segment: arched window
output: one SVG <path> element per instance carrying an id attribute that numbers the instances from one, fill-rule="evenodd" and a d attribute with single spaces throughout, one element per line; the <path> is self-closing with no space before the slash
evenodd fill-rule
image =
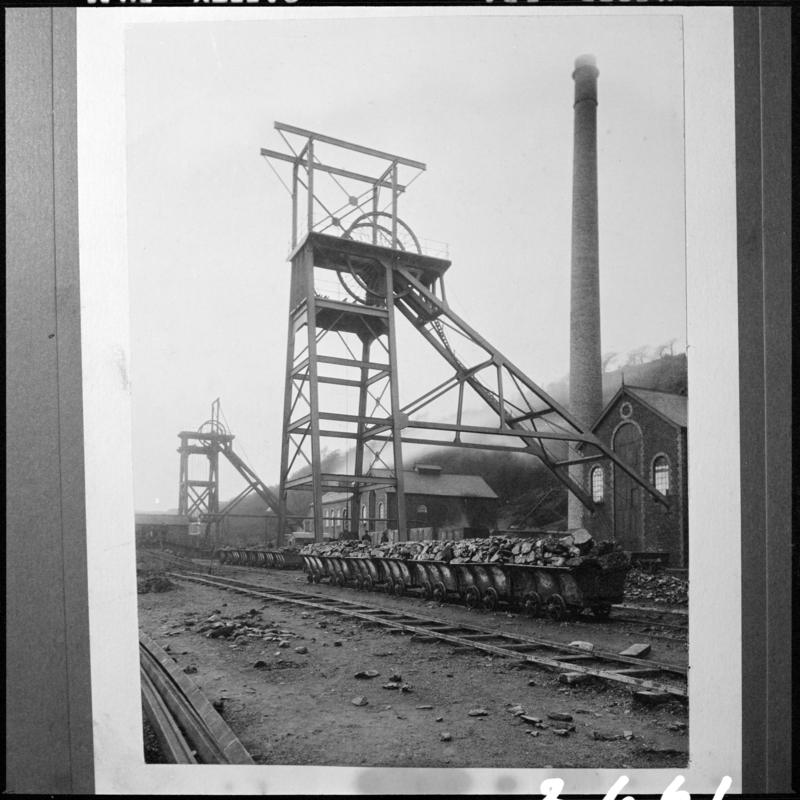
<path id="1" fill-rule="evenodd" d="M 602 467 L 596 466 L 591 471 L 591 490 L 592 500 L 595 502 L 602 502 L 604 498 L 604 475 Z"/>
<path id="2" fill-rule="evenodd" d="M 670 491 L 670 475 L 669 462 L 666 456 L 660 455 L 653 460 L 652 475 L 653 486 L 660 492 L 665 495 Z"/>
<path id="3" fill-rule="evenodd" d="M 381 500 L 378 504 L 377 516 L 379 520 L 383 520 L 385 518 L 384 515 L 384 504 Z"/>

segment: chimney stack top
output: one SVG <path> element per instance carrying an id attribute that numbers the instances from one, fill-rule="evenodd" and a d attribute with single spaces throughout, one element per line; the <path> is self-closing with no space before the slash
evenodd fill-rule
<path id="1" fill-rule="evenodd" d="M 599 74 L 599 70 L 597 69 L 595 56 L 590 54 L 579 55 L 575 60 L 575 68 L 572 74 L 575 84 L 575 104 L 585 99 L 597 104 L 597 78 Z"/>

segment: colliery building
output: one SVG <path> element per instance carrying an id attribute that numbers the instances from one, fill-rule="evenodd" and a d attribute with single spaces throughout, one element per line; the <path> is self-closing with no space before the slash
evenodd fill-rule
<path id="1" fill-rule="evenodd" d="M 189 535 L 197 533 L 197 523 L 192 529 L 191 520 L 186 516 L 167 513 L 135 513 L 135 527 L 136 541 L 140 544 L 161 545 L 171 542 L 179 542 L 185 544 L 193 543 L 188 539 Z"/>
<path id="2" fill-rule="evenodd" d="M 439 466 L 418 464 L 414 469 L 403 471 L 406 512 L 408 523 L 408 540 L 456 538 L 485 535 L 496 526 L 499 503 L 498 497 L 482 477 L 477 475 L 446 473 Z M 351 494 L 330 492 L 323 495 L 323 537 L 338 538 L 348 534 L 363 537 L 366 533 L 375 543 L 384 538 L 397 539 L 397 496 L 395 486 L 386 486 L 364 492 L 360 499 L 360 515 L 354 525 L 350 518 Z M 386 477 L 390 472 L 383 470 L 374 470 L 371 474 L 375 477 Z M 305 524 L 310 530 L 310 521 Z"/>
<path id="3" fill-rule="evenodd" d="M 633 480 L 618 467 L 606 463 L 584 469 L 585 486 L 598 506 L 598 513 L 584 517 L 586 525 L 597 538 L 606 538 L 610 531 L 624 549 L 633 553 L 646 553 L 650 559 L 658 559 L 674 568 L 686 568 L 688 564 L 687 422 L 687 396 L 623 385 L 605 407 L 593 427 L 594 434 L 669 500 L 668 508 L 652 501 Z"/>

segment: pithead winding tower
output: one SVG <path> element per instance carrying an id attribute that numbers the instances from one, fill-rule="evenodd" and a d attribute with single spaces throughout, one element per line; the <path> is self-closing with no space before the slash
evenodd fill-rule
<path id="1" fill-rule="evenodd" d="M 312 493 L 311 521 L 317 542 L 324 536 L 323 497 L 328 491 L 349 496 L 347 518 L 338 522 L 345 530 L 390 531 L 392 538 L 408 539 L 403 470 L 403 444 L 470 448 L 529 454 L 538 457 L 588 510 L 596 508 L 588 491 L 568 473 L 572 464 L 609 459 L 663 504 L 664 498 L 567 411 L 448 306 L 443 281 L 451 261 L 425 253 L 413 231 L 398 217 L 398 202 L 425 167 L 423 163 L 276 121 L 275 125 L 290 153 L 262 148 L 261 153 L 273 169 L 272 159 L 291 165 L 290 185 L 281 180 L 292 198 L 291 274 L 279 495 L 281 535 L 292 517 L 287 507 L 288 493 L 299 490 Z M 449 367 L 449 377 L 406 403 L 400 405 L 396 322 L 404 317 Z M 390 504 L 381 516 L 373 501 L 377 487 L 392 487 Z M 581 446 L 580 454 L 563 457 L 566 448 Z M 473 425 L 469 419 L 476 406 L 484 409 Z M 485 408 L 492 410 L 494 419 L 487 422 Z"/>

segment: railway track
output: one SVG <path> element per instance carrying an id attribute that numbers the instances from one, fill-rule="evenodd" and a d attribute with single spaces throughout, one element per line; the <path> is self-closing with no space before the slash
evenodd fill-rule
<path id="1" fill-rule="evenodd" d="M 315 593 L 269 587 L 235 579 L 190 572 L 169 572 L 171 578 L 234 592 L 267 601 L 293 605 L 354 618 L 368 624 L 413 634 L 420 641 L 450 643 L 458 650 L 473 649 L 504 657 L 520 660 L 525 664 L 562 673 L 580 674 L 638 691 L 646 691 L 659 696 L 687 700 L 687 668 L 596 650 L 589 652 L 580 648 L 536 637 L 493 631 L 477 625 L 456 623 L 431 616 L 388 609 L 376 605 Z"/>
<path id="2" fill-rule="evenodd" d="M 181 764 L 254 764 L 252 758 L 236 736 L 194 683 L 181 672 L 168 654 L 144 633 L 139 633 L 142 704 L 144 715 L 152 727 L 166 762 Z"/>
<path id="3" fill-rule="evenodd" d="M 649 636 L 655 638 L 671 639 L 685 635 L 688 627 L 688 612 L 680 609 L 669 609 L 625 603 L 613 606 L 614 613 L 612 617 L 602 620 L 602 624 L 617 623 L 643 626 Z M 148 552 L 159 560 L 176 568 L 196 569 L 201 564 L 179 555 L 156 550 Z M 270 568 L 261 566 L 233 565 L 234 569 L 253 569 L 263 572 Z M 594 621 L 593 617 L 585 617 L 582 621 Z M 654 631 L 653 626 L 660 630 Z"/>
<path id="4" fill-rule="evenodd" d="M 618 622 L 649 626 L 672 631 L 685 635 L 688 630 L 688 610 L 659 608 L 625 603 L 614 607 L 614 614 L 613 619 Z"/>

